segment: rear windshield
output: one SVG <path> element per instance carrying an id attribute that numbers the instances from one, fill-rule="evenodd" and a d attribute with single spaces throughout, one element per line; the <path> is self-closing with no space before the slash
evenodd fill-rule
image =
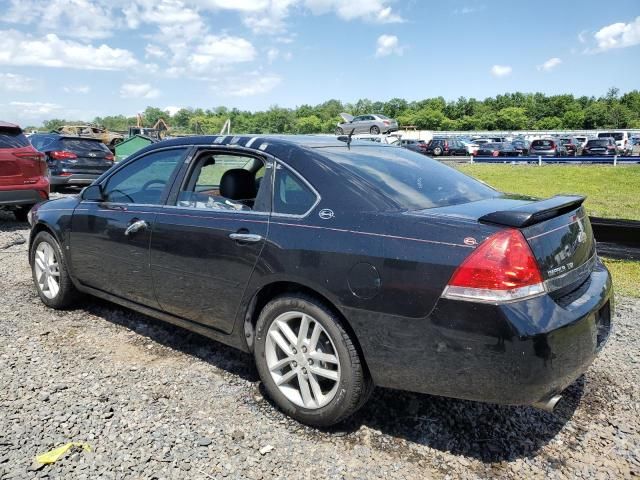
<path id="1" fill-rule="evenodd" d="M 608 146 L 609 142 L 608 140 L 604 139 L 602 140 L 590 140 L 587 142 L 587 146 L 599 146 L 603 147 Z"/>
<path id="2" fill-rule="evenodd" d="M 620 141 L 624 139 L 624 134 L 621 132 L 604 132 L 598 134 L 598 138 L 606 138 L 610 137 L 615 139 L 616 141 Z"/>
<path id="3" fill-rule="evenodd" d="M 552 140 L 535 140 L 531 143 L 533 147 L 553 147 L 554 145 L 554 141 Z"/>
<path id="4" fill-rule="evenodd" d="M 58 137 L 44 136 L 38 135 L 34 135 L 29 138 L 32 145 L 38 150 L 43 150 L 46 146 L 54 141 Z"/>
<path id="5" fill-rule="evenodd" d="M 499 149 L 503 146 L 501 144 L 497 143 L 488 143 L 484 145 L 483 144 L 483 149 Z"/>
<path id="6" fill-rule="evenodd" d="M 61 138 L 60 141 L 63 149 L 76 152 L 81 151 L 88 151 L 95 150 L 104 151 L 106 152 L 110 150 L 101 141 L 95 140 L 75 139 L 65 138 Z"/>
<path id="7" fill-rule="evenodd" d="M 388 120 L 390 118 L 386 116 L 381 114 L 377 114 L 377 116 L 381 119 L 386 120 L 384 119 Z"/>
<path id="8" fill-rule="evenodd" d="M 0 128 L 0 148 L 19 148 L 24 147 L 29 145 L 29 141 L 19 128 Z"/>
<path id="9" fill-rule="evenodd" d="M 399 209 L 417 210 L 466 203 L 501 196 L 499 192 L 480 182 L 436 161 L 428 159 L 417 153 L 403 149 L 364 146 L 350 149 L 322 148 L 322 153 L 328 158 L 368 183 L 372 189 L 379 192 L 396 203 Z"/>

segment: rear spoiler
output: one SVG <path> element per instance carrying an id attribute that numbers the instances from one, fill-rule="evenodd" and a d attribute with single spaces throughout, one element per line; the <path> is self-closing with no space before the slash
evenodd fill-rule
<path id="1" fill-rule="evenodd" d="M 534 202 L 520 206 L 510 210 L 498 211 L 490 213 L 479 218 L 480 222 L 520 228 L 526 227 L 566 213 L 576 209 L 581 206 L 586 197 L 582 196 L 570 196 L 558 195 L 545 200 Z"/>

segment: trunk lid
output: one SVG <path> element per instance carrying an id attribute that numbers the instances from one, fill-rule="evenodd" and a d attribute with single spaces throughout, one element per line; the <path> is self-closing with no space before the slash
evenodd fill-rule
<path id="1" fill-rule="evenodd" d="M 77 155 L 77 159 L 65 160 L 67 167 L 77 170 L 85 170 L 89 173 L 101 173 L 105 171 L 113 165 L 113 157 L 109 149 L 100 140 L 79 139 L 63 138 L 60 142 L 64 150 L 72 152 Z"/>
<path id="2" fill-rule="evenodd" d="M 591 225 L 582 205 L 585 197 L 577 196 L 558 196 L 538 201 L 527 197 L 507 195 L 501 198 L 492 199 L 460 205 L 430 209 L 421 211 L 423 215 L 454 218 L 500 227 L 516 228 L 521 231 L 528 243 L 536 260 L 548 291 L 560 294 L 573 290 L 583 282 L 593 270 L 596 261 L 594 236 Z"/>

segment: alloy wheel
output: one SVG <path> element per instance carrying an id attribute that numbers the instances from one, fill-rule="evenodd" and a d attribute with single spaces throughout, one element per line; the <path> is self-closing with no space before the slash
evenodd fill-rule
<path id="1" fill-rule="evenodd" d="M 34 265 L 38 287 L 44 296 L 50 299 L 56 298 L 60 290 L 60 273 L 59 262 L 54 249 L 48 242 L 41 242 L 38 246 L 35 253 Z"/>
<path id="2" fill-rule="evenodd" d="M 326 329 L 310 315 L 294 311 L 280 314 L 271 324 L 266 335 L 265 354 L 268 370 L 276 386 L 287 399 L 298 406 L 310 409 L 318 409 L 328 404 L 335 396 L 339 386 L 341 373 L 340 362 L 335 346 Z"/>

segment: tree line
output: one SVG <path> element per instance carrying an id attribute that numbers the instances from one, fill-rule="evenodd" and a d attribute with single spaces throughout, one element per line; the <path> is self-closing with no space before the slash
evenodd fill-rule
<path id="1" fill-rule="evenodd" d="M 219 133 L 225 121 L 230 118 L 233 133 L 284 133 L 301 134 L 333 132 L 340 119 L 339 114 L 344 111 L 354 115 L 369 113 L 379 113 L 398 120 L 400 125 L 411 125 L 423 130 L 530 130 L 625 128 L 640 128 L 640 91 L 634 90 L 621 95 L 617 88 L 611 88 L 603 97 L 574 96 L 570 94 L 548 95 L 541 93 L 508 93 L 480 100 L 462 97 L 454 101 L 446 101 L 442 96 L 416 101 L 394 98 L 385 102 L 362 99 L 354 103 L 346 103 L 333 99 L 314 106 L 304 104 L 293 109 L 274 106 L 264 111 L 249 111 L 219 107 L 211 109 L 193 108 L 183 108 L 171 115 L 157 107 L 147 107 L 143 113 L 145 126 L 152 126 L 160 118 L 164 118 L 171 127 L 172 133 L 209 134 Z M 95 117 L 92 122 L 113 130 L 126 131 L 130 125 L 136 125 L 136 117 L 116 116 Z M 54 119 L 43 122 L 44 129 L 51 130 L 58 126 L 76 122 L 60 119 Z"/>

